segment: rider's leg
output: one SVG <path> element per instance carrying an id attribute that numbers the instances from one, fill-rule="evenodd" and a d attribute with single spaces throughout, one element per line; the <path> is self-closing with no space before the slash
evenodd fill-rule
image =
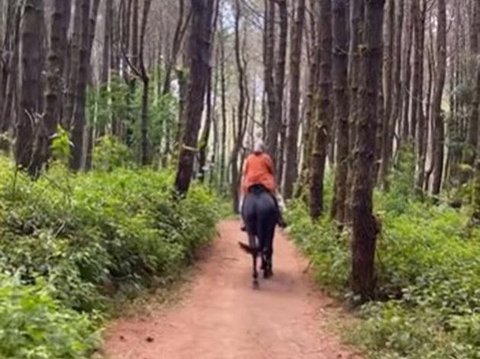
<path id="1" fill-rule="evenodd" d="M 271 193 L 275 203 L 277 210 L 278 217 L 278 221 L 277 222 L 280 227 L 285 228 L 287 225 L 283 217 L 283 213 L 282 208 L 279 203 L 279 199 L 277 197 L 277 193 L 275 192 L 276 193 Z"/>
<path id="2" fill-rule="evenodd" d="M 242 194 L 239 199 L 239 210 L 241 221 L 241 231 L 246 231 L 246 226 L 244 222 L 243 215 L 243 203 L 244 197 Z"/>

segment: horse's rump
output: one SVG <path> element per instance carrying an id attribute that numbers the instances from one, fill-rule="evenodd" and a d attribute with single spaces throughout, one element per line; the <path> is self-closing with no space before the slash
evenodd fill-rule
<path id="1" fill-rule="evenodd" d="M 242 214 L 249 238 L 249 246 L 241 244 L 241 248 L 247 252 L 253 255 L 253 266 L 254 270 L 253 274 L 254 282 L 254 286 L 258 285 L 256 264 L 257 258 L 257 254 L 261 254 L 262 262 L 262 268 L 264 271 L 264 277 L 269 278 L 273 274 L 272 267 L 273 241 L 275 229 L 278 218 L 278 211 L 273 196 L 268 190 L 261 186 L 255 186 L 250 189 L 243 202 Z"/>

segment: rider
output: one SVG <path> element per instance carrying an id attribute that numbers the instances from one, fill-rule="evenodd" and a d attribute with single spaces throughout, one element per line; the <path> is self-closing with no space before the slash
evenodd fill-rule
<path id="1" fill-rule="evenodd" d="M 274 165 L 272 159 L 265 151 L 264 142 L 258 139 L 255 143 L 253 152 L 245 160 L 243 171 L 243 177 L 241 189 L 240 212 L 242 208 L 244 198 L 250 188 L 255 185 L 261 185 L 267 189 L 271 194 L 277 208 L 279 226 L 286 227 L 286 224 L 283 218 L 282 211 L 277 196 Z M 246 227 L 243 223 L 241 230 L 245 231 Z"/>

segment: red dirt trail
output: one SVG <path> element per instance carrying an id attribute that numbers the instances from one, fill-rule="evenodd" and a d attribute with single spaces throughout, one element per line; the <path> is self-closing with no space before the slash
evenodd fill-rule
<path id="1" fill-rule="evenodd" d="M 324 324 L 333 301 L 315 289 L 304 271 L 308 264 L 280 232 L 275 238 L 274 277 L 268 280 L 260 279 L 260 290 L 253 290 L 251 283 L 251 258 L 239 249 L 237 241 L 247 239 L 240 230 L 238 221 L 223 221 L 218 227 L 220 236 L 208 252 L 205 259 L 200 261 L 192 288 L 180 303 L 142 318 L 126 318 L 114 321 L 106 333 L 104 351 L 108 359 L 340 359 L 358 359 L 362 357 L 342 345 L 339 340 Z"/>

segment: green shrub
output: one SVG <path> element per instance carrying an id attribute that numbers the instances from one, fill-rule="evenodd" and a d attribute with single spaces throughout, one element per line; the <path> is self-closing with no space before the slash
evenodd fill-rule
<path id="1" fill-rule="evenodd" d="M 376 259 L 378 300 L 361 308 L 360 313 L 363 319 L 350 338 L 357 344 L 365 345 L 373 358 L 409 358 L 413 359 L 428 358 L 480 358 L 480 231 L 469 228 L 469 209 L 457 210 L 441 204 L 435 206 L 417 201 L 412 190 L 413 170 L 407 152 L 397 165 L 390 193 L 376 192 L 375 197 L 375 210 L 381 220 L 383 231 L 377 242 L 377 255 Z M 349 233 L 339 233 L 337 227 L 327 218 L 313 224 L 308 218 L 308 213 L 303 204 L 298 202 L 291 206 L 288 215 L 294 240 L 305 252 L 312 262 L 316 276 L 320 283 L 335 293 L 348 296 L 348 278 L 350 269 Z"/>
<path id="2" fill-rule="evenodd" d="M 31 286 L 22 285 L 17 279 L 1 276 L 0 281 L 0 357 L 4 358 L 29 359 L 64 359 L 87 358 L 91 350 L 99 341 L 99 337 L 95 327 L 89 316 L 65 308 L 51 297 L 47 287 L 41 280 L 37 285 Z"/>
<path id="3" fill-rule="evenodd" d="M 185 200 L 177 202 L 172 198 L 173 174 L 169 172 L 158 172 L 148 169 L 131 170 L 119 167 L 122 163 L 115 161 L 102 169 L 109 171 L 95 171 L 84 174 L 73 175 L 57 163 L 52 165 L 49 172 L 36 181 L 13 169 L 8 159 L 0 158 L 0 271 L 8 276 L 17 276 L 25 288 L 23 294 L 27 296 L 42 293 L 41 298 L 47 297 L 52 301 L 51 312 L 58 312 L 58 318 L 75 313 L 87 313 L 87 318 L 110 309 L 113 296 L 133 296 L 146 287 L 173 282 L 192 260 L 196 249 L 206 243 L 212 237 L 219 214 L 216 209 L 220 207 L 216 195 L 205 187 L 195 184 Z M 16 307 L 20 313 L 11 315 L 28 316 L 21 307 Z M 78 356 L 58 356 L 63 358 L 80 357 L 83 353 Z M 31 341 L 32 348 L 36 347 L 36 342 Z"/>

